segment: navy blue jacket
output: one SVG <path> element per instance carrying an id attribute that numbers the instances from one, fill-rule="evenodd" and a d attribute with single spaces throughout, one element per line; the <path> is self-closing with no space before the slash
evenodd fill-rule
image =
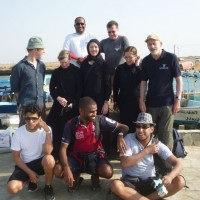
<path id="1" fill-rule="evenodd" d="M 162 50 L 162 53 L 159 59 L 157 60 L 154 59 L 151 54 L 150 54 L 143 59 L 142 64 L 142 81 L 148 81 L 148 87 L 146 99 L 146 105 L 150 107 L 158 107 L 170 105 L 173 105 L 174 101 L 173 79 L 181 75 L 178 59 L 176 55 Z"/>
<path id="2" fill-rule="evenodd" d="M 19 96 L 17 100 L 17 103 L 22 105 L 26 105 L 30 103 L 34 103 L 40 106 L 44 106 L 44 94 L 43 89 L 45 73 L 45 67 L 44 63 L 39 60 L 38 59 L 37 69 L 30 63 L 27 61 L 27 57 L 24 58 L 12 68 L 12 70 L 10 79 L 11 87 L 11 91 L 15 93 L 19 93 Z"/>

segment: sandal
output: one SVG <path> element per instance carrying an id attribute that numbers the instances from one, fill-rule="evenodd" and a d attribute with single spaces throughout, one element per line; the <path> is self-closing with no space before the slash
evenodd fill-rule
<path id="1" fill-rule="evenodd" d="M 83 177 L 79 177 L 78 180 L 76 180 L 73 185 L 73 186 L 68 188 L 68 192 L 76 192 L 79 188 L 80 185 L 84 179 Z"/>
<path id="2" fill-rule="evenodd" d="M 101 186 L 99 177 L 97 176 L 92 175 L 91 177 L 92 189 L 94 191 L 100 191 L 101 190 Z"/>

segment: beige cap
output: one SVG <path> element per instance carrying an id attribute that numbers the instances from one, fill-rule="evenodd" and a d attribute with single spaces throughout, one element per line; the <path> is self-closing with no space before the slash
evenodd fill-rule
<path id="1" fill-rule="evenodd" d="M 161 39 L 158 35 L 154 34 L 150 34 L 152 35 L 149 35 L 145 41 L 146 42 L 148 42 L 148 40 L 157 40 L 161 41 Z"/>

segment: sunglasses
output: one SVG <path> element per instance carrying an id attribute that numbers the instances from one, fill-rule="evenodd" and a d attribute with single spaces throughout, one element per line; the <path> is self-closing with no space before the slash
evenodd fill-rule
<path id="1" fill-rule="evenodd" d="M 29 122 L 28 121 L 36 122 L 39 118 L 33 117 L 26 117 L 25 120 L 25 121 Z"/>
<path id="2" fill-rule="evenodd" d="M 136 124 L 136 126 L 135 127 L 139 129 L 139 128 L 146 129 L 150 128 L 152 126 L 149 124 Z"/>
<path id="3" fill-rule="evenodd" d="M 84 23 L 76 23 L 76 26 L 82 25 L 82 26 L 86 24 Z"/>

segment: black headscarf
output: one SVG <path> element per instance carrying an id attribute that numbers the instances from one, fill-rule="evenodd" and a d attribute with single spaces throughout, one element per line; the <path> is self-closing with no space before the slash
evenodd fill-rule
<path id="1" fill-rule="evenodd" d="M 88 42 L 87 46 L 88 58 L 87 56 L 88 61 L 92 61 L 91 60 L 95 61 L 101 59 L 102 59 L 102 57 L 100 53 L 101 53 L 101 51 L 100 42 L 96 39 L 92 39 Z M 92 56 L 89 50 L 89 46 L 92 42 L 96 43 L 98 45 L 99 49 L 99 51 L 97 55 L 96 56 Z"/>

